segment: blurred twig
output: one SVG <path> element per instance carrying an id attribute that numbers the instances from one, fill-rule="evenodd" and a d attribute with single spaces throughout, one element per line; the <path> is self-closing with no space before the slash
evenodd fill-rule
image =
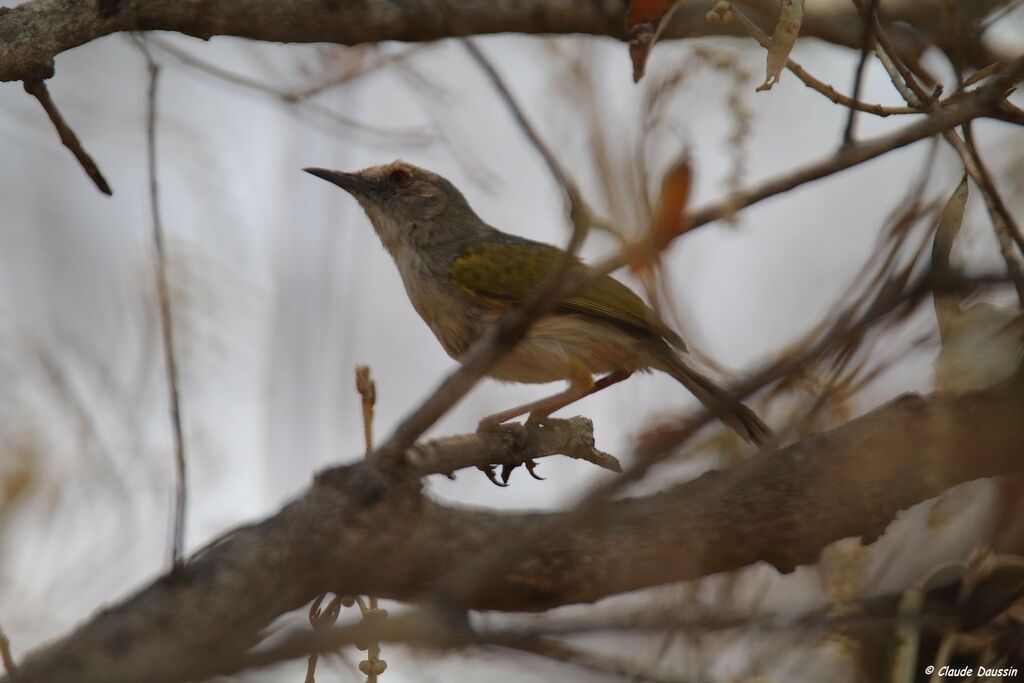
<path id="1" fill-rule="evenodd" d="M 363 420 L 364 443 L 367 456 L 372 452 L 373 446 L 372 426 L 374 415 L 374 409 L 377 396 L 375 383 L 371 377 L 370 367 L 365 365 L 358 365 L 355 370 L 356 382 L 356 387 L 361 399 L 361 409 Z"/>
<path id="2" fill-rule="evenodd" d="M 327 593 L 318 596 L 309 607 L 308 619 L 315 632 L 321 632 L 331 627 L 336 623 L 341 607 L 349 607 L 358 604 L 363 620 L 370 621 L 386 617 L 387 611 L 378 608 L 378 599 L 371 595 L 367 604 L 358 596 L 335 596 L 323 611 L 320 607 Z M 361 399 L 365 452 L 368 458 L 372 451 L 372 425 L 376 400 L 376 386 L 371 377 L 370 366 L 358 365 L 355 370 L 355 385 Z M 359 668 L 367 677 L 367 683 L 376 683 L 378 677 L 387 667 L 386 661 L 380 659 L 380 642 L 376 640 L 359 642 L 359 648 L 367 650 L 367 659 L 359 662 Z M 314 683 L 319 654 L 319 650 L 313 650 L 308 656 L 305 683 Z"/>
<path id="3" fill-rule="evenodd" d="M 1016 242 L 1020 250 L 1024 253 L 1024 237 L 998 192 L 991 175 L 984 166 L 970 132 L 970 121 L 964 121 L 965 138 L 961 138 L 953 129 L 945 129 L 941 134 L 959 156 L 966 172 L 979 187 L 989 212 L 993 229 L 1009 274 L 1014 282 L 1020 303 L 1024 306 L 1024 267 L 1021 263 L 1021 253 L 1013 250 L 1012 242 Z M 887 71 L 894 86 L 908 104 L 933 113 L 939 106 L 937 99 L 939 92 L 929 93 L 920 85 L 911 69 L 902 62 L 876 16 L 869 17 L 876 44 L 876 52 L 883 66 Z M 1005 72 L 1020 73 L 1024 58 L 1018 58 Z M 1004 92 L 999 92 L 999 101 L 1003 100 Z M 852 0 L 859 6 L 862 0 Z"/>
<path id="4" fill-rule="evenodd" d="M 26 79 L 23 84 L 25 91 L 37 99 L 57 131 L 61 141 L 73 154 L 83 169 L 99 190 L 106 195 L 112 195 L 112 190 L 94 160 L 82 146 L 77 136 L 60 113 L 52 99 L 44 81 L 39 79 Z"/>
<path id="5" fill-rule="evenodd" d="M 872 37 L 871 20 L 877 13 L 878 0 L 868 0 L 864 21 L 861 50 L 857 65 L 855 70 L 854 83 L 852 94 L 852 99 L 855 103 L 860 101 L 860 95 L 863 83 L 863 74 L 871 48 Z M 849 107 L 847 123 L 843 135 L 843 145 L 850 145 L 854 139 L 856 117 L 858 110 L 856 106 Z"/>
<path id="6" fill-rule="evenodd" d="M 17 672 L 17 667 L 14 661 L 10 648 L 10 642 L 2 628 L 0 628 L 0 659 L 6 672 L 13 678 Z"/>
<path id="7" fill-rule="evenodd" d="M 574 181 L 566 172 L 528 119 L 501 76 L 471 38 L 465 38 L 462 42 L 470 56 L 485 73 L 506 104 L 529 141 L 542 157 L 550 173 L 565 193 L 573 229 L 571 238 L 566 250 L 570 254 L 574 254 L 580 247 L 595 217 L 592 211 L 581 195 Z"/>
<path id="8" fill-rule="evenodd" d="M 367 69 L 334 79 L 309 88 L 297 90 L 283 90 L 229 70 L 201 59 L 159 38 L 149 38 L 153 45 L 182 64 L 219 80 L 256 92 L 277 98 L 286 104 L 304 108 L 311 112 L 330 120 L 347 130 L 375 136 L 375 141 L 392 144 L 421 145 L 430 143 L 430 136 L 423 131 L 384 128 L 353 119 L 337 112 L 332 108 L 313 100 L 314 96 L 332 87 L 350 82 L 381 67 L 398 62 L 405 57 L 405 53 L 388 58 L 383 58 Z"/>
<path id="9" fill-rule="evenodd" d="M 556 638 L 606 634 L 629 634 L 758 632 L 765 633 L 792 631 L 823 633 L 839 628 L 899 629 L 903 633 L 924 629 L 964 629 L 963 622 L 977 620 L 984 605 L 969 604 L 963 599 L 973 592 L 1000 597 L 998 577 L 976 572 L 972 581 L 970 576 L 961 577 L 957 600 L 951 606 L 941 599 L 942 587 L 930 593 L 931 575 L 906 592 L 844 601 L 844 610 L 835 610 L 833 605 L 786 614 L 717 614 L 681 615 L 676 611 L 654 612 L 647 606 L 610 615 L 593 615 L 546 618 L 538 624 L 527 627 L 472 628 L 445 620 L 444 615 L 424 609 L 404 614 L 385 624 L 360 623 L 344 625 L 318 632 L 297 631 L 287 634 L 274 646 L 221 664 L 225 673 L 266 666 L 300 656 L 310 651 L 329 651 L 373 637 L 386 641 L 442 649 L 477 647 L 497 647 L 523 651 L 609 673 L 631 676 L 631 680 L 662 680 L 652 673 L 625 670 L 615 662 L 572 648 Z M 988 561 L 1005 568 L 1008 575 L 1019 577 L 1022 565 L 1020 558 L 1005 555 Z M 996 619 L 997 613 L 980 615 L 986 621 Z M 950 568 L 966 573 L 957 567 L 944 566 L 939 569 L 946 574 Z M 916 599 L 906 601 L 908 592 Z"/>
<path id="10" fill-rule="evenodd" d="M 136 36 L 135 41 L 146 60 L 149 83 L 147 91 L 146 127 L 147 139 L 147 161 L 153 242 L 155 249 L 155 275 L 162 335 L 162 342 L 172 429 L 176 474 L 175 501 L 171 555 L 172 566 L 178 569 L 183 559 L 184 540 L 187 509 L 187 471 L 180 402 L 179 378 L 174 343 L 173 322 L 170 297 L 166 271 L 167 267 L 163 228 L 160 213 L 159 200 L 157 146 L 157 91 L 161 67 L 154 61 L 143 38 Z"/>
<path id="11" fill-rule="evenodd" d="M 966 151 L 974 162 L 976 174 L 975 179 L 982 191 L 982 195 L 989 213 L 1000 250 L 1007 265 L 1008 271 L 1015 282 L 1019 303 L 1024 307 L 1024 276 L 1019 253 L 1014 251 L 1014 242 L 1024 252 L 1024 236 L 1012 213 L 1008 209 L 997 188 L 994 179 L 977 148 L 970 122 L 966 122 L 963 127 Z"/>
<path id="12" fill-rule="evenodd" d="M 316 633 L 329 628 L 335 624 L 339 615 L 342 606 L 348 607 L 352 605 L 352 600 L 343 596 L 334 596 L 325 609 L 321 609 L 321 605 L 327 594 L 320 594 L 311 604 L 308 613 L 308 621 Z M 320 652 L 316 649 L 309 653 L 307 660 L 307 669 L 303 683 L 315 683 L 315 674 Z"/>
<path id="13" fill-rule="evenodd" d="M 365 453 L 368 458 L 373 450 L 372 426 L 374 415 L 374 409 L 377 398 L 376 385 L 371 376 L 370 366 L 358 365 L 355 371 L 355 385 L 361 399 L 361 409 L 363 421 Z M 386 669 L 387 663 L 380 658 L 380 640 L 374 639 L 366 644 L 367 658 L 359 663 L 359 670 L 365 674 L 367 683 L 376 683 L 379 675 Z M 379 608 L 377 597 L 370 595 L 368 601 L 368 606 L 356 595 L 356 600 L 359 605 L 363 621 L 385 618 L 388 612 Z"/>

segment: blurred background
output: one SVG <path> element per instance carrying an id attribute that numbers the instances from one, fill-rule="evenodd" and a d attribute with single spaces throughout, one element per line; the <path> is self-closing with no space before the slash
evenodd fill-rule
<path id="1" fill-rule="evenodd" d="M 362 421 L 353 372 L 357 363 L 371 366 L 378 393 L 375 433 L 381 439 L 455 367 L 407 301 L 397 272 L 356 203 L 343 192 L 299 171 L 307 165 L 352 170 L 400 158 L 437 171 L 460 187 L 481 217 L 504 231 L 564 244 L 569 232 L 560 191 L 487 79 L 457 42 L 358 48 L 260 44 L 226 37 L 203 41 L 156 33 L 146 43 L 158 65 L 158 172 L 188 465 L 187 549 L 191 552 L 233 525 L 267 516 L 306 487 L 317 469 L 363 457 Z M 17 656 L 65 632 L 101 606 L 152 580 L 167 567 L 173 503 L 174 465 L 158 314 L 146 162 L 146 60 L 133 39 L 117 34 L 59 55 L 49 91 L 113 186 L 112 198 L 98 193 L 57 138 L 37 103 L 12 82 L 0 86 L 0 396 L 0 622 Z M 708 39 L 662 42 L 655 49 L 644 81 L 634 87 L 624 45 L 605 39 L 504 36 L 478 39 L 537 128 L 592 203 L 629 232 L 643 225 L 635 208 L 604 191 L 606 180 L 630 188 L 639 148 L 653 181 L 685 150 L 695 174 L 694 205 L 829 154 L 840 144 L 847 113 L 786 73 L 771 92 L 754 93 L 763 76 L 765 52 L 751 41 Z M 950 150 L 923 142 L 754 206 L 731 224 L 719 222 L 678 239 L 665 256 L 666 317 L 724 377 L 739 377 L 781 353 L 832 312 L 872 254 L 887 223 L 922 176 L 928 201 L 945 201 L 963 172 Z M 806 608 L 843 589 L 859 595 L 899 590 L 941 562 L 962 560 L 994 522 L 990 483 L 976 481 L 905 514 L 869 552 L 843 545 L 837 551 L 843 571 L 804 567 L 785 577 L 766 567 L 608 601 L 654 598 L 668 605 L 731 605 L 751 611 Z M 639 660 L 655 658 L 677 676 L 705 680 L 848 680 L 841 647 L 805 639 L 779 648 L 784 635 L 620 643 Z M 538 466 L 543 482 L 516 471 L 509 488 L 497 489 L 476 471 L 428 482 L 433 496 L 460 504 L 522 509 L 565 506 L 605 474 L 577 461 L 548 457 Z M 671 378 L 644 374 L 567 409 L 593 418 L 598 446 L 628 461 L 631 439 L 652 419 L 698 405 Z M 932 308 L 926 306 L 878 346 L 880 373 L 824 420 L 844 421 L 907 391 L 930 391 L 937 345 Z M 385 645 L 386 681 L 602 679 L 541 661 L 480 653 L 433 655 Z M 482 415 L 550 393 L 552 387 L 503 385 L 487 379 L 431 430 L 429 437 L 472 431 Z M 1024 144 L 1007 126 L 982 120 L 975 131 L 1012 211 L 1021 216 Z M 1003 267 L 982 201 L 972 194 L 954 258 L 970 272 L 999 272 Z M 810 40 L 798 43 L 792 58 L 845 93 L 851 90 L 857 53 Z M 869 61 L 861 98 L 885 104 L 902 104 L 882 68 Z M 1017 9 L 994 25 L 987 39 L 1021 50 L 1024 14 Z M 351 662 L 329 657 L 320 663 L 319 680 L 363 680 Z M 582 251 L 591 261 L 616 248 L 615 237 L 595 230 Z M 861 114 L 857 132 L 870 138 L 904 123 Z M 295 663 L 240 680 L 301 680 L 304 664 Z M 671 476 L 689 478 L 721 462 L 710 455 L 688 459 Z M 790 403 L 754 403 L 773 426 L 787 421 Z M 924 64 L 942 79 L 952 79 L 947 62 L 929 53 Z M 338 80 L 311 96 L 286 96 Z M 650 125 L 653 99 L 661 114 L 656 129 Z"/>

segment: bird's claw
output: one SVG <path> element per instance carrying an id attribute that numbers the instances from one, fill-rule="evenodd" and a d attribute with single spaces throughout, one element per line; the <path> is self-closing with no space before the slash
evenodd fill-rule
<path id="1" fill-rule="evenodd" d="M 535 460 L 531 459 L 525 459 L 522 463 L 506 464 L 502 466 L 501 475 L 501 480 L 507 484 L 513 471 L 521 465 L 525 465 L 531 477 L 537 480 L 545 481 L 545 478 L 537 474 L 535 470 L 537 464 Z"/>
<path id="2" fill-rule="evenodd" d="M 531 477 L 537 480 L 543 481 L 546 478 L 539 475 L 534 471 L 537 466 L 536 460 L 531 459 L 527 459 L 525 463 L 527 470 Z"/>
<path id="3" fill-rule="evenodd" d="M 477 468 L 482 471 L 493 484 L 499 487 L 507 487 L 508 476 L 507 476 L 503 466 L 502 477 L 504 483 L 498 481 L 494 469 L 494 465 L 489 464 L 487 465 L 478 465 Z"/>
<path id="4" fill-rule="evenodd" d="M 525 451 L 529 442 L 529 427 L 535 426 L 542 423 L 547 417 L 531 414 L 525 425 L 521 423 L 492 423 L 486 418 L 479 423 L 477 432 L 503 432 L 512 436 L 516 443 L 515 448 L 520 451 Z M 521 465 L 525 465 L 531 477 L 537 480 L 545 480 L 534 471 L 538 464 L 530 457 L 519 463 L 502 465 L 499 480 L 495 473 L 495 465 L 477 466 L 485 474 L 491 482 L 500 487 L 506 487 L 514 470 Z"/>

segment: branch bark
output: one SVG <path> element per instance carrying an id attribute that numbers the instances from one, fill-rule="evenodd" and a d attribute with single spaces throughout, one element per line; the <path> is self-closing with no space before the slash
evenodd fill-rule
<path id="1" fill-rule="evenodd" d="M 626 39 L 625 0 L 447 0 L 443 5 L 435 0 L 413 0 L 397 3 L 380 0 L 280 0 L 271 4 L 260 0 L 196 2 L 192 0 L 31 0 L 13 8 L 0 8 L 0 81 L 50 78 L 56 55 L 105 35 L 125 31 L 170 30 L 205 39 L 221 34 L 274 42 L 329 42 L 347 45 L 393 40 L 423 42 L 459 35 L 514 32 L 530 34 L 587 34 Z M 944 0 L 886 0 L 881 15 L 883 22 L 901 22 L 914 27 L 897 34 L 903 50 L 918 54 L 931 44 L 941 46 L 951 38 L 942 23 Z M 801 35 L 856 48 L 861 40 L 857 13 L 851 5 L 823 0 L 808 0 Z M 681 0 L 661 39 L 714 35 L 745 36 L 745 30 L 737 24 L 709 24 L 706 20 L 707 0 Z M 980 20 L 1005 3 L 1001 0 L 977 0 L 967 4 L 958 16 L 963 29 L 953 38 L 963 41 L 962 50 L 968 63 L 981 68 L 999 58 L 989 53 L 972 32 Z M 763 29 L 770 30 L 778 16 L 777 0 L 735 0 Z M 624 73 L 629 64 L 624 50 Z"/>
<path id="2" fill-rule="evenodd" d="M 736 569 L 763 560 L 784 571 L 816 560 L 823 546 L 850 535 L 874 540 L 898 512 L 964 481 L 1023 472 L 1024 380 L 1013 383 L 977 394 L 904 396 L 841 427 L 723 472 L 715 472 L 651 496 L 615 501 L 568 535 L 538 540 L 537 551 L 499 576 L 474 597 L 473 609 L 526 611 L 597 600 L 607 596 Z M 183 681 L 207 676 L 255 644 L 258 632 L 283 613 L 298 608 L 322 592 L 359 593 L 415 602 L 442 579 L 490 546 L 549 525 L 559 513 L 506 514 L 440 505 L 421 495 L 418 468 L 407 459 L 401 468 L 382 470 L 367 462 L 325 470 L 306 494 L 265 521 L 232 531 L 199 553 L 176 575 L 164 577 L 95 617 L 66 638 L 26 659 L 16 681 Z"/>

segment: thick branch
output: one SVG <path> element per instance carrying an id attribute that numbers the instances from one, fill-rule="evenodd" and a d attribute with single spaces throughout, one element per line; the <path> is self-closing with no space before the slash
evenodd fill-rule
<path id="1" fill-rule="evenodd" d="M 457 35 L 513 32 L 533 34 L 565 34 L 578 33 L 626 38 L 625 0 L 445 0 L 446 11 L 437 0 L 411 0 L 399 3 L 382 0 L 280 0 L 270 3 L 260 0 L 95 0 L 31 0 L 13 8 L 0 8 L 0 81 L 48 78 L 52 73 L 56 55 L 100 37 L 120 31 L 167 30 L 203 38 L 224 34 L 273 42 L 330 42 L 348 45 L 388 40 L 429 41 Z M 902 32 L 907 52 L 920 52 L 929 44 L 940 44 L 949 37 L 941 21 L 943 0 L 889 0 L 883 4 L 883 22 L 904 22 L 914 26 L 915 32 Z M 860 43 L 859 21 L 853 6 L 824 0 L 808 0 L 801 34 L 856 48 Z M 661 39 L 710 35 L 746 35 L 738 24 L 710 24 L 705 20 L 708 0 L 682 0 Z M 980 67 L 995 61 L 970 33 L 979 20 L 1001 4 L 1000 0 L 975 0 L 960 12 L 968 61 Z M 771 0 L 737 0 L 737 5 L 752 15 L 765 30 L 774 25 L 779 2 Z"/>
<path id="2" fill-rule="evenodd" d="M 722 473 L 713 473 L 652 496 L 617 501 L 567 535 L 537 542 L 538 551 L 498 577 L 475 598 L 472 608 L 523 611 L 597 600 L 605 596 L 735 569 L 763 560 L 783 570 L 816 561 L 821 547 L 848 536 L 878 537 L 897 512 L 961 482 L 1023 471 L 1024 387 L 1017 385 L 964 396 L 903 397 L 846 425 Z M 415 477 L 398 477 L 363 463 L 326 471 L 305 495 L 265 521 L 232 532 L 191 559 L 179 576 L 160 580 L 93 619 L 67 638 L 27 659 L 19 672 L 18 682 L 184 680 L 209 674 L 218 659 L 233 657 L 253 643 L 254 635 L 277 617 L 328 590 L 416 601 L 442 578 L 490 546 L 534 529 L 549 528 L 555 514 L 506 514 L 441 506 L 421 496 Z"/>

